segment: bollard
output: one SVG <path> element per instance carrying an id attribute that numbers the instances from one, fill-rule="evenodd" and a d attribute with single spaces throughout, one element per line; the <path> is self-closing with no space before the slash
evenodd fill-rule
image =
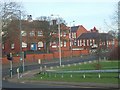
<path id="1" fill-rule="evenodd" d="M 73 77 L 71 73 L 70 77 L 72 78 Z"/>
<path id="2" fill-rule="evenodd" d="M 83 63 L 86 64 L 86 62 Z"/>
<path id="3" fill-rule="evenodd" d="M 76 66 L 76 63 L 73 65 Z"/>
<path id="4" fill-rule="evenodd" d="M 89 61 L 90 64 L 92 61 Z"/>
<path id="5" fill-rule="evenodd" d="M 98 77 L 101 78 L 101 76 L 102 75 L 98 74 Z"/>
<path id="6" fill-rule="evenodd" d="M 40 73 L 42 70 L 42 66 L 40 66 Z"/>
<path id="7" fill-rule="evenodd" d="M 55 73 L 55 77 L 56 79 L 56 75 Z"/>
<path id="8" fill-rule="evenodd" d="M 50 69 L 53 69 L 53 67 L 50 67 Z"/>
<path id="9" fill-rule="evenodd" d="M 63 78 L 64 77 L 62 73 L 61 77 Z"/>
<path id="10" fill-rule="evenodd" d="M 46 65 L 44 67 L 46 71 L 47 66 L 46 68 Z"/>
<path id="11" fill-rule="evenodd" d="M 19 75 L 19 68 L 17 68 L 18 78 L 18 80 L 20 76 Z"/>
<path id="12" fill-rule="evenodd" d="M 68 67 L 70 67 L 70 64 L 68 64 Z"/>
<path id="13" fill-rule="evenodd" d="M 86 77 L 84 73 L 83 78 L 85 78 Z"/>

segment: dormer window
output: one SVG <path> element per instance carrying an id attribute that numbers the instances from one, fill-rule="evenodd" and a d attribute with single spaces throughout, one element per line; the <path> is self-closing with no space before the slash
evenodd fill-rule
<path id="1" fill-rule="evenodd" d="M 13 42 L 11 45 L 11 49 L 14 49 L 15 48 L 15 44 Z"/>

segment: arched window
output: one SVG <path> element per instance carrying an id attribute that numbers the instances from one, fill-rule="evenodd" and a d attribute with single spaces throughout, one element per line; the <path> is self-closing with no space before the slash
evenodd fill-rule
<path id="1" fill-rule="evenodd" d="M 38 43 L 38 47 L 43 47 L 43 42 L 41 41 L 39 42 Z"/>

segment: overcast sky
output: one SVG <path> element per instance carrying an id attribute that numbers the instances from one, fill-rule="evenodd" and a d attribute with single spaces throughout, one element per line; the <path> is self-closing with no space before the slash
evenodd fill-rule
<path id="1" fill-rule="evenodd" d="M 70 22 L 75 21 L 72 25 L 82 25 L 88 30 L 96 26 L 96 28 L 101 29 L 102 33 L 104 30 L 104 32 L 108 31 L 108 29 L 105 25 L 104 20 L 110 24 L 112 21 L 112 19 L 111 19 L 117 9 L 117 2 L 120 0 L 43 0 L 16 0 L 22 2 L 23 5 L 28 14 L 32 15 L 33 19 L 37 18 L 35 17 L 46 16 L 50 16 L 51 14 L 58 15 L 64 19 L 69 26 L 70 24 Z"/>

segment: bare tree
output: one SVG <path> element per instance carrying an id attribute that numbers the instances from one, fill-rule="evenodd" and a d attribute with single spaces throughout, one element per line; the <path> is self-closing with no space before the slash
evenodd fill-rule
<path id="1" fill-rule="evenodd" d="M 48 54 L 49 52 L 50 42 L 54 42 L 58 43 L 58 26 L 57 19 L 53 20 L 52 21 L 50 17 L 42 16 L 38 18 L 37 17 L 38 21 L 37 20 L 36 24 L 34 24 L 36 29 L 38 29 L 42 31 L 44 37 L 39 38 L 39 40 L 44 42 L 45 50 Z M 65 30 L 69 28 L 66 28 L 65 23 L 66 22 L 62 19 L 60 19 L 60 23 L 59 21 L 61 29 L 61 33 L 64 32 L 68 33 L 66 32 L 69 30 Z M 65 40 L 68 41 L 66 39 L 61 37 L 61 40 Z"/>
<path id="2" fill-rule="evenodd" d="M 22 10 L 23 7 L 18 3 L 16 2 L 3 2 L 5 3 L 1 3 L 1 11 L 0 15 L 2 18 L 2 31 L 3 35 L 2 33 L 2 38 L 3 44 L 6 40 L 7 38 L 8 40 L 8 34 L 11 35 L 9 34 L 14 32 L 12 31 L 11 30 L 15 27 L 11 26 L 9 25 L 13 25 L 13 23 L 14 19 L 16 21 L 14 22 L 18 22 L 18 21 L 20 18 L 20 14 L 19 9 L 21 12 L 21 16 L 25 17 L 23 16 L 25 16 L 23 11 Z M 14 23 L 14 24 L 18 25 L 20 24 L 16 23 Z M 17 29 L 18 31 L 18 28 Z M 17 33 L 16 34 L 17 36 Z"/>

